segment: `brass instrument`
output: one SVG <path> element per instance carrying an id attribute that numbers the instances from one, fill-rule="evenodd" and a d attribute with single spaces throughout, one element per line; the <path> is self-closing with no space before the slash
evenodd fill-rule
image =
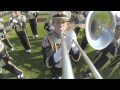
<path id="1" fill-rule="evenodd" d="M 86 26 L 85 30 L 86 34 L 86 39 L 87 37 L 88 42 L 92 48 L 97 49 L 95 50 L 100 50 L 106 48 L 112 41 L 114 37 L 116 25 L 116 23 L 113 13 L 110 11 L 90 11 L 87 16 L 86 21 Z M 62 44 L 61 46 L 62 50 L 63 68 L 63 74 L 62 78 L 65 79 L 73 79 L 74 77 L 71 64 L 69 58 L 65 42 L 63 38 L 63 33 L 61 33 Z M 81 54 L 85 61 L 88 65 L 91 71 L 96 79 L 102 79 L 101 75 L 99 73 L 89 58 L 78 44 L 76 41 L 72 40 L 71 41 L 75 43 L 81 53 Z"/>

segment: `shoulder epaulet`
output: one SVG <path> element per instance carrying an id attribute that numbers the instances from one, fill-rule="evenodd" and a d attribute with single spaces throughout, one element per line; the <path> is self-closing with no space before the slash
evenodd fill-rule
<path id="1" fill-rule="evenodd" d="M 51 46 L 52 50 L 54 50 L 54 44 L 53 35 L 52 31 L 50 31 L 47 36 L 47 38 Z"/>
<path id="2" fill-rule="evenodd" d="M 50 44 L 53 51 L 55 50 L 55 46 L 53 33 L 52 32 L 54 31 L 50 31 L 47 36 L 46 36 Z"/>

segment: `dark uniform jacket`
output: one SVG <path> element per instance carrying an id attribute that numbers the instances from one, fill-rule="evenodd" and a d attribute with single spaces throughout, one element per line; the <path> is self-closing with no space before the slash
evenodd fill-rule
<path id="1" fill-rule="evenodd" d="M 50 68 L 54 66 L 60 68 L 61 68 L 61 59 L 60 62 L 56 63 L 54 61 L 54 56 L 55 52 L 57 52 L 59 48 L 60 50 L 61 44 L 61 40 L 59 35 L 53 31 L 51 31 L 48 33 L 49 34 L 45 36 L 42 43 L 42 52 L 44 59 L 44 61 L 47 67 Z M 79 51 L 77 54 L 74 54 L 72 50 L 72 48 L 69 53 L 69 55 L 70 55 L 75 59 L 77 60 L 80 59 Z"/>

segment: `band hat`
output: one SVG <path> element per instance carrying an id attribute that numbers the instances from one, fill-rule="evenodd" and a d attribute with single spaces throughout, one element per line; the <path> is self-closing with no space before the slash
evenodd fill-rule
<path id="1" fill-rule="evenodd" d="M 52 18 L 53 22 L 55 20 L 61 19 L 67 21 L 69 21 L 71 17 L 71 12 L 69 11 L 54 11 L 53 15 L 52 13 Z"/>

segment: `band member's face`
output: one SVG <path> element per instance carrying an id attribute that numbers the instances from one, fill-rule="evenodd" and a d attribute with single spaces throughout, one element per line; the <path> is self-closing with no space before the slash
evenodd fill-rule
<path id="1" fill-rule="evenodd" d="M 64 20 L 60 19 L 56 20 L 53 22 L 54 29 L 55 27 L 55 32 L 59 34 L 60 34 L 61 30 L 64 31 L 66 30 L 68 26 L 68 22 Z"/>
<path id="2" fill-rule="evenodd" d="M 120 38 L 120 26 L 118 27 L 116 27 L 115 34 L 116 37 L 119 38 Z"/>
<path id="3" fill-rule="evenodd" d="M 18 16 L 21 14 L 20 11 L 15 11 L 15 15 Z"/>
<path id="4" fill-rule="evenodd" d="M 12 16 L 15 16 L 15 12 L 12 12 Z"/>

